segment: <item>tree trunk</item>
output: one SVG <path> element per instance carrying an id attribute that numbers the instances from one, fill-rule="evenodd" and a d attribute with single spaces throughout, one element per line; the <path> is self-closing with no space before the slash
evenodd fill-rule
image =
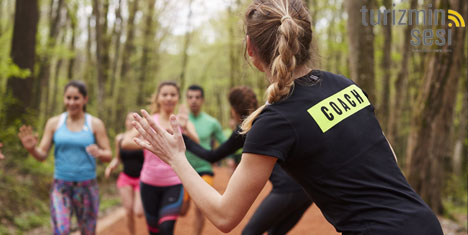
<path id="1" fill-rule="evenodd" d="M 462 178 L 464 172 L 468 169 L 466 164 L 464 164 L 468 159 L 467 151 L 464 147 L 465 140 L 468 139 L 468 72 L 465 66 L 461 75 L 461 79 L 459 87 L 459 91 L 458 95 L 462 98 L 456 106 L 460 108 L 456 114 L 454 122 L 457 124 L 453 126 L 454 140 L 454 144 L 452 157 L 451 161 L 451 170 L 456 177 Z M 463 56 L 462 65 L 466 65 L 468 62 L 468 57 L 467 53 L 468 45 L 465 43 L 465 52 Z"/>
<path id="2" fill-rule="evenodd" d="M 318 0 L 308 0 L 307 2 L 307 6 L 309 7 L 309 11 L 311 14 L 311 18 L 313 27 L 315 30 L 315 26 L 317 22 L 318 4 Z"/>
<path id="3" fill-rule="evenodd" d="M 116 18 L 113 27 L 112 35 L 114 39 L 114 52 L 113 57 L 111 74 L 110 83 L 111 91 L 110 89 L 109 95 L 111 98 L 111 104 L 108 108 L 108 112 L 111 116 L 109 117 L 110 121 L 109 128 L 115 127 L 113 128 L 118 130 L 119 125 L 114 123 L 115 119 L 113 115 L 115 115 L 116 105 L 118 100 L 118 96 L 119 92 L 118 93 L 119 86 L 118 86 L 120 79 L 118 75 L 118 67 L 120 59 L 120 50 L 122 30 L 123 21 L 122 20 L 121 9 L 122 9 L 121 5 L 122 1 L 118 0 L 118 5 L 115 11 L 115 16 Z"/>
<path id="4" fill-rule="evenodd" d="M 367 26 L 363 25 L 362 16 L 360 10 L 362 6 L 366 6 L 368 10 L 373 8 L 373 0 L 345 0 L 345 8 L 348 15 L 348 20 L 347 24 L 349 45 L 350 63 L 351 79 L 355 81 L 367 94 L 372 102 L 376 103 L 375 86 L 374 57 L 374 48 L 373 44 L 374 42 L 373 27 L 370 23 L 370 12 L 366 13 Z"/>
<path id="5" fill-rule="evenodd" d="M 50 51 L 55 47 L 57 43 L 57 39 L 61 25 L 62 9 L 64 5 L 64 0 L 57 0 L 57 7 L 54 7 L 55 0 L 51 0 L 50 9 L 50 18 L 49 33 L 46 44 L 46 51 L 40 60 L 40 63 L 38 79 L 38 85 L 36 88 L 37 93 L 36 96 L 36 102 L 39 108 L 40 103 L 48 104 L 49 93 L 49 89 L 45 89 L 48 87 L 50 77 L 52 62 L 52 56 Z M 46 112 L 44 109 L 44 115 Z"/>
<path id="6" fill-rule="evenodd" d="M 451 46 L 447 45 L 443 46 L 441 50 L 450 50 L 450 52 L 438 52 L 431 54 L 428 59 L 429 63 L 425 70 L 423 80 L 421 84 L 418 98 L 414 107 L 411 129 L 408 142 L 407 155 L 407 164 L 409 167 L 407 171 L 408 179 L 410 183 L 414 188 L 437 214 L 441 214 L 443 210 L 441 195 L 444 185 L 443 159 L 447 159 L 451 152 L 452 143 L 450 143 L 450 127 L 453 123 L 453 115 L 458 83 L 461 74 L 460 72 L 466 33 L 464 28 L 448 28 L 448 26 L 444 26 L 446 30 L 452 30 L 453 41 Z M 449 8 L 447 3 L 441 5 L 446 9 L 462 9 L 465 16 L 468 12 L 468 6 L 464 0 L 452 0 Z"/>
<path id="7" fill-rule="evenodd" d="M 135 32 L 135 16 L 138 9 L 138 0 L 133 0 L 133 2 L 131 10 L 129 13 L 129 16 L 127 24 L 127 31 L 126 40 L 124 48 L 122 57 L 125 58 L 122 60 L 121 71 L 121 78 L 123 81 L 127 81 L 127 75 L 129 71 L 130 67 L 130 58 L 133 54 L 135 50 L 134 40 Z M 129 1 L 128 3 L 129 5 L 132 1 Z"/>
<path id="8" fill-rule="evenodd" d="M 141 65 L 139 78 L 138 85 L 139 86 L 138 93 L 137 106 L 143 106 L 145 103 L 145 98 L 147 97 L 147 93 L 145 89 L 146 82 L 146 77 L 148 73 L 147 68 L 149 63 L 151 59 L 150 55 L 152 54 L 151 51 L 153 51 L 154 40 L 154 36 L 155 28 L 153 23 L 153 19 L 155 4 L 156 0 L 148 0 L 148 8 L 146 14 L 146 22 L 144 31 L 144 35 L 143 52 L 141 60 Z"/>
<path id="9" fill-rule="evenodd" d="M 325 64 L 325 69 L 328 71 L 332 71 L 336 73 L 338 73 L 338 71 L 337 70 L 333 71 L 333 62 L 337 62 L 333 59 L 335 59 L 335 55 L 340 53 L 335 51 L 335 32 L 334 28 L 336 20 L 335 15 L 336 15 L 333 11 L 333 15 L 331 18 L 329 22 L 329 27 L 327 27 L 327 42 L 328 57 Z M 333 5 L 336 5 L 336 1 L 329 4 Z M 337 68 L 339 66 L 335 64 Z"/>
<path id="10" fill-rule="evenodd" d="M 237 16 L 234 10 L 239 8 L 238 2 L 234 3 L 234 2 L 227 8 L 228 14 L 228 30 L 229 36 L 228 40 L 229 46 L 229 87 L 231 88 L 237 85 L 241 76 L 240 71 L 241 71 L 240 66 L 240 61 L 239 57 L 242 53 L 238 43 L 239 41 L 238 37 L 239 33 L 237 31 L 237 23 L 238 25 Z"/>
<path id="11" fill-rule="evenodd" d="M 383 72 L 383 82 L 382 80 L 383 87 L 383 91 L 381 99 L 381 104 L 379 109 L 377 113 L 382 127 L 385 133 L 386 132 L 388 123 L 388 117 L 390 113 L 390 103 L 389 105 L 390 97 L 390 86 L 392 62 L 391 57 L 392 30 L 392 26 L 391 22 L 387 22 L 387 24 L 382 26 L 384 35 L 384 41 L 383 54 L 381 64 L 381 68 Z M 392 8 L 392 0 L 383 0 L 383 3 L 386 9 L 389 10 Z"/>
<path id="12" fill-rule="evenodd" d="M 185 87 L 185 76 L 186 70 L 188 63 L 188 49 L 190 45 L 191 37 L 190 25 L 192 14 L 192 4 L 193 0 L 189 0 L 189 11 L 187 17 L 186 32 L 183 46 L 182 55 L 182 59 L 181 72 L 179 78 L 180 84 L 180 86 L 183 90 Z"/>
<path id="13" fill-rule="evenodd" d="M 61 70 L 64 59 L 65 58 L 59 58 L 59 59 L 55 67 L 54 76 L 54 78 L 52 84 L 51 83 L 52 89 L 52 98 L 50 104 L 48 105 L 46 117 L 50 116 L 54 113 L 55 113 L 57 105 L 58 87 L 59 80 L 60 74 L 60 70 Z M 66 39 L 66 35 L 64 32 L 61 39 L 61 43 L 64 44 Z"/>
<path id="14" fill-rule="evenodd" d="M 461 84 L 460 88 L 462 96 L 461 105 L 461 109 L 458 114 L 456 118 L 458 125 L 453 127 L 457 128 L 454 130 L 455 134 L 454 149 L 451 161 L 452 165 L 451 167 L 452 171 L 456 177 L 462 177 L 463 158 L 467 155 L 464 152 L 463 145 L 466 138 L 468 138 L 468 129 L 467 131 L 468 123 L 468 82 L 465 74 L 462 82 L 459 83 Z M 462 63 L 466 65 L 466 62 Z"/>
<path id="15" fill-rule="evenodd" d="M 400 135 L 399 131 L 402 125 L 400 124 L 403 111 L 403 102 L 408 101 L 408 68 L 409 60 L 411 53 L 410 48 L 411 36 L 411 32 L 413 28 L 413 24 L 408 24 L 405 30 L 404 35 L 404 39 L 402 49 L 402 57 L 400 70 L 398 73 L 394 86 L 395 90 L 394 95 L 392 101 L 392 107 L 387 126 L 387 137 L 390 143 L 393 144 L 397 153 L 401 153 L 402 152 Z M 411 0 L 410 9 L 417 9 L 418 5 L 417 0 Z"/>
<path id="16" fill-rule="evenodd" d="M 96 51 L 96 64 L 97 76 L 98 88 L 97 99 L 98 107 L 103 107 L 104 96 L 105 90 L 105 82 L 103 73 L 102 62 L 102 46 L 101 39 L 102 35 L 101 26 L 102 28 L 100 12 L 99 0 L 93 0 L 93 10 L 95 21 L 95 29 Z M 104 113 L 102 108 L 98 108 L 98 116 L 102 117 Z"/>
<path id="17" fill-rule="evenodd" d="M 109 4 L 109 0 L 105 0 L 103 6 L 103 14 L 101 14 L 100 24 L 101 38 L 100 45 L 101 43 L 101 64 L 104 94 L 103 101 L 104 101 L 106 97 L 110 92 L 112 88 L 108 82 L 109 78 L 111 74 L 111 59 L 110 55 L 111 37 L 110 33 L 108 33 L 108 20 Z M 108 119 L 107 115 L 107 111 L 106 114 L 103 118 Z"/>
<path id="18" fill-rule="evenodd" d="M 77 25 L 77 14 L 78 6 L 75 1 L 72 9 L 70 8 L 67 9 L 69 20 L 70 18 L 70 24 L 72 32 L 70 43 L 69 47 L 70 51 L 75 51 L 76 43 Z M 69 59 L 67 72 L 67 76 L 68 80 L 73 80 L 74 78 L 74 70 L 76 55 L 75 55 Z"/>
<path id="19" fill-rule="evenodd" d="M 112 123 L 115 123 L 117 115 L 118 117 L 125 115 L 126 110 L 122 105 L 126 103 L 125 100 L 125 91 L 123 83 L 130 84 L 133 79 L 128 75 L 131 65 L 131 59 L 134 53 L 135 49 L 134 41 L 135 31 L 135 16 L 138 10 L 138 0 L 134 0 L 132 1 L 128 1 L 129 11 L 129 16 L 127 24 L 127 30 L 126 39 L 123 50 L 122 55 L 122 61 L 120 73 L 120 78 L 116 82 L 117 90 L 116 88 L 117 94 L 113 95 L 117 97 L 117 101 L 112 112 L 111 116 L 113 119 Z"/>
<path id="20" fill-rule="evenodd" d="M 49 33 L 45 48 L 45 52 L 40 60 L 40 63 L 37 87 L 36 88 L 36 103 L 40 110 L 40 114 L 39 118 L 40 122 L 44 123 L 48 116 L 49 103 L 50 91 L 49 87 L 53 57 L 52 53 L 57 44 L 59 34 L 63 24 L 62 19 L 62 12 L 64 4 L 64 0 L 57 0 L 57 5 L 54 9 L 54 0 L 51 1 Z"/>
<path id="21" fill-rule="evenodd" d="M 121 6 L 121 0 L 119 0 L 118 5 L 115 11 L 115 15 L 116 19 L 114 23 L 112 35 L 114 39 L 114 53 L 113 55 L 114 59 L 112 63 L 111 82 L 111 86 L 112 88 L 110 92 L 110 96 L 114 98 L 113 94 L 114 94 L 116 88 L 115 85 L 120 55 L 120 48 L 122 31 L 122 27 L 123 21 L 122 23 Z"/>
<path id="22" fill-rule="evenodd" d="M 7 105 L 5 109 L 6 121 L 5 125 L 8 126 L 14 125 L 14 121 L 18 118 L 33 117 L 27 113 L 36 109 L 33 105 L 33 95 L 32 97 L 33 89 L 34 65 L 35 61 L 36 35 L 39 16 L 38 5 L 38 0 L 16 0 L 15 13 L 11 52 L 11 57 L 14 63 L 21 69 L 27 69 L 31 72 L 27 78 L 10 77 L 7 82 L 7 88 L 11 93 L 12 97 L 16 99 L 16 102 Z"/>

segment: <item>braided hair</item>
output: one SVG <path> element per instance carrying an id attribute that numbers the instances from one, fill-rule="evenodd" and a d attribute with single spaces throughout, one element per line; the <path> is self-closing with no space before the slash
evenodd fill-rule
<path id="1" fill-rule="evenodd" d="M 308 9 L 304 6 L 302 0 L 254 0 L 247 10 L 245 17 L 246 32 L 261 61 L 266 64 L 270 74 L 270 84 L 266 91 L 267 104 L 263 105 L 246 118 L 242 124 L 242 134 L 249 131 L 255 118 L 259 115 L 266 105 L 275 103 L 286 98 L 290 93 L 294 85 L 294 79 L 293 74 L 295 69 L 300 66 L 306 65 L 311 59 L 310 51 L 310 46 L 312 39 L 311 20 Z"/>

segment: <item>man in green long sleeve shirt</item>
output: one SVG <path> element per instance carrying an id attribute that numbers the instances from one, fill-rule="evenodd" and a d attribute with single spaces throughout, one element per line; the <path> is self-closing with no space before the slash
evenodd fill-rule
<path id="1" fill-rule="evenodd" d="M 214 118 L 202 111 L 202 106 L 204 102 L 204 93 L 203 88 L 197 85 L 191 85 L 187 91 L 187 100 L 190 110 L 189 119 L 194 125 L 199 138 L 200 144 L 206 149 L 211 149 L 212 140 L 214 139 L 219 143 L 223 143 L 226 139 L 222 131 L 220 123 Z M 202 159 L 187 151 L 186 155 L 189 162 L 205 181 L 212 185 L 213 185 L 213 177 L 214 175 L 211 163 Z M 195 234 L 200 235 L 202 232 L 204 225 L 204 217 L 200 209 L 196 207 L 196 214 L 194 224 Z"/>

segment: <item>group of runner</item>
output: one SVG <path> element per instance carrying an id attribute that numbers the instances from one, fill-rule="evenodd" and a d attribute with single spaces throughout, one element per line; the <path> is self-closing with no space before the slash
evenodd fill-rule
<path id="1" fill-rule="evenodd" d="M 176 112 L 182 93 L 175 82 L 162 82 L 151 99 L 151 113 L 141 110 L 142 117 L 135 113 L 127 115 L 125 132 L 115 138 L 116 156 L 105 170 L 108 177 L 121 162 L 124 167 L 117 180 L 117 186 L 128 216 L 128 227 L 131 234 L 135 231 L 133 215 L 145 215 L 150 234 L 173 234 L 177 217 L 185 213 L 191 200 L 195 202 L 196 212 L 194 227 L 196 234 L 202 234 L 205 216 L 222 231 L 228 232 L 239 223 L 269 178 L 274 187 L 244 229 L 242 234 L 285 234 L 296 224 L 313 200 L 336 230 L 345 234 L 442 234 L 439 222 L 431 210 L 409 185 L 398 167 L 394 154 L 375 117 L 371 103 L 364 92 L 349 79 L 325 71 L 313 70 L 309 65 L 311 54 L 310 47 L 312 36 L 309 12 L 301 0 L 254 0 L 245 13 L 246 39 L 246 51 L 254 66 L 264 73 L 270 83 L 266 91 L 267 103 L 259 107 L 254 92 L 246 86 L 233 88 L 228 97 L 231 107 L 231 114 L 237 125 L 229 138 L 224 138 L 219 122 L 201 110 L 205 94 L 200 86 L 190 86 L 186 94 L 190 112 L 183 108 Z M 86 113 L 87 91 L 83 83 L 74 80 L 64 87 L 65 112 L 48 120 L 40 142 L 30 126 L 22 126 L 18 135 L 24 147 L 37 160 L 42 161 L 47 158 L 50 148 L 54 145 L 55 167 L 53 184 L 50 196 L 50 211 L 55 234 L 69 234 L 72 212 L 77 216 L 81 234 L 94 234 L 99 206 L 99 195 L 96 180 L 96 159 L 106 162 L 113 158 L 103 121 Z M 213 189 L 213 171 L 211 164 L 235 152 L 243 147 L 242 159 L 222 195 Z M 220 145 L 212 151 L 212 139 L 216 139 Z"/>
<path id="2" fill-rule="evenodd" d="M 18 135 L 25 149 L 37 160 L 43 161 L 48 157 L 51 146 L 55 145 L 54 151 L 55 161 L 54 180 L 50 197 L 50 210 L 54 234 L 69 234 L 72 214 L 77 216 L 78 226 L 82 234 L 95 234 L 99 205 L 99 194 L 96 179 L 96 159 L 106 162 L 111 161 L 112 153 L 103 122 L 98 118 L 86 113 L 86 104 L 88 100 L 86 85 L 79 81 L 72 81 L 64 87 L 64 103 L 66 112 L 51 118 L 47 122 L 44 133 L 40 141 L 30 126 L 22 125 Z M 145 216 L 149 234 L 173 234 L 175 223 L 179 215 L 187 213 L 190 203 L 190 195 L 183 190 L 182 183 L 172 168 L 149 151 L 144 149 L 133 140 L 139 133 L 130 125 L 134 118 L 130 112 L 125 119 L 125 132 L 115 136 L 115 156 L 105 170 L 105 176 L 109 177 L 122 163 L 123 169 L 119 174 L 116 185 L 127 215 L 127 226 L 130 234 L 135 234 L 135 216 Z M 228 139 L 224 136 L 220 123 L 213 117 L 202 111 L 204 100 L 204 89 L 197 85 L 192 85 L 187 89 L 186 97 L 190 112 L 182 105 L 178 113 L 180 129 L 187 140 L 188 151 L 186 157 L 196 171 L 212 187 L 214 174 L 212 164 L 230 155 L 242 147 L 244 138 L 239 134 L 241 121 L 257 108 L 257 99 L 253 90 L 245 86 L 233 88 L 228 96 L 231 107 L 231 114 L 237 126 Z M 273 190 L 255 214 L 244 230 L 242 234 L 261 234 L 269 229 L 272 234 L 283 234 L 293 227 L 311 203 L 300 186 L 287 176 L 278 166 L 272 175 Z M 169 117 L 175 113 L 180 99 L 180 89 L 175 82 L 161 82 L 151 100 L 151 111 L 153 120 L 164 129 L 171 129 Z M 205 220 L 201 209 L 195 205 L 194 234 L 202 234 Z M 213 145 L 213 139 L 220 145 L 215 151 L 209 152 Z"/>

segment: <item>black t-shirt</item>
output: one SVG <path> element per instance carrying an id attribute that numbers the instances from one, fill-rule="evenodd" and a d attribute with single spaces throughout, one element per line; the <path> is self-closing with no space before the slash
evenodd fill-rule
<path id="1" fill-rule="evenodd" d="M 241 128 L 237 127 L 232 133 L 228 140 L 226 141 L 217 148 L 212 150 L 207 150 L 192 140 L 188 137 L 184 135 L 184 139 L 187 150 L 200 157 L 201 158 L 213 163 L 222 159 L 226 157 L 235 152 L 243 146 L 245 141 L 245 135 L 239 134 Z M 296 182 L 283 170 L 276 164 L 271 174 L 269 179 L 272 184 L 272 192 L 276 193 L 280 193 L 299 192 L 303 193 L 303 188 Z"/>
<path id="2" fill-rule="evenodd" d="M 275 164 L 275 165 L 269 178 L 269 179 L 272 184 L 272 192 L 275 193 L 288 193 L 295 192 L 300 193 L 305 195 L 304 190 L 301 185 L 300 185 L 290 176 L 283 170 L 279 164 Z"/>
<path id="3" fill-rule="evenodd" d="M 120 159 L 123 165 L 123 172 L 127 175 L 134 178 L 138 178 L 140 177 L 140 173 L 143 165 L 144 159 L 143 150 L 126 150 L 121 148 L 119 149 Z M 119 142 L 119 146 L 120 148 L 121 141 Z"/>
<path id="4" fill-rule="evenodd" d="M 391 150 L 374 115 L 374 110 L 363 91 L 347 78 L 323 71 L 313 71 L 307 75 L 296 80 L 294 88 L 288 98 L 274 104 L 268 105 L 256 119 L 246 137 L 243 152 L 275 157 L 283 168 L 300 183 L 322 211 L 326 218 L 340 232 L 347 234 L 442 234 L 439 222 L 431 210 L 409 185 L 398 167 Z"/>

